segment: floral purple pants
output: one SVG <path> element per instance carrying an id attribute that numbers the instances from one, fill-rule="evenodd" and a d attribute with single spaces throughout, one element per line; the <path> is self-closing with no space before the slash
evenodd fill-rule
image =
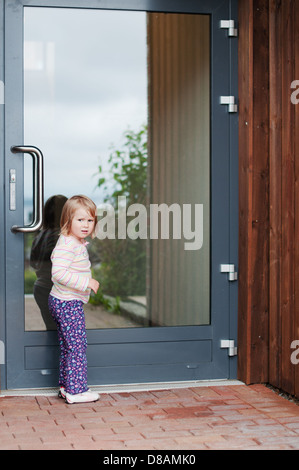
<path id="1" fill-rule="evenodd" d="M 49 309 L 57 326 L 58 336 L 60 347 L 59 386 L 65 388 L 66 392 L 73 394 L 81 393 L 88 390 L 87 381 L 87 362 L 86 355 L 87 343 L 84 312 L 83 307 L 83 302 L 78 300 L 64 301 L 49 295 Z"/>

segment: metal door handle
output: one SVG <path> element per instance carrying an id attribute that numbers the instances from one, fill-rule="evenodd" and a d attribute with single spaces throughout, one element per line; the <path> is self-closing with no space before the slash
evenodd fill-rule
<path id="1" fill-rule="evenodd" d="M 31 155 L 33 159 L 33 199 L 34 203 L 33 208 L 33 220 L 31 224 L 26 226 L 19 226 L 15 225 L 11 227 L 11 231 L 15 233 L 19 232 L 24 233 L 29 233 L 34 232 L 40 229 L 42 225 L 43 221 L 43 210 L 44 192 L 43 169 L 43 154 L 38 148 L 30 146 L 14 146 L 10 148 L 12 153 L 26 153 Z"/>

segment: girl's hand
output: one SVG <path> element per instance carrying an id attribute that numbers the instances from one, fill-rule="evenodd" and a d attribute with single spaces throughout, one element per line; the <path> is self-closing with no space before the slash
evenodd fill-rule
<path id="1" fill-rule="evenodd" d="M 90 288 L 95 292 L 93 293 L 97 293 L 97 292 L 99 288 L 99 282 L 96 280 L 92 278 L 89 280 L 88 287 Z"/>

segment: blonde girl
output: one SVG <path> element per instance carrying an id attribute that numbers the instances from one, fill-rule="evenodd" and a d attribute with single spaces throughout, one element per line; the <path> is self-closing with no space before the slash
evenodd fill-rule
<path id="1" fill-rule="evenodd" d="M 60 347 L 59 384 L 60 388 L 59 396 L 65 399 L 68 404 L 95 401 L 99 398 L 98 394 L 90 391 L 87 385 L 87 368 L 86 351 L 87 345 L 84 310 L 83 305 L 88 302 L 91 290 L 96 293 L 99 287 L 98 281 L 92 278 L 86 238 L 95 236 L 95 231 L 97 218 L 95 204 L 88 197 L 79 194 L 68 199 L 63 208 L 60 225 L 62 231 L 51 256 L 52 266 L 52 278 L 53 286 L 49 296 L 49 309 L 57 326 L 58 336 Z"/>

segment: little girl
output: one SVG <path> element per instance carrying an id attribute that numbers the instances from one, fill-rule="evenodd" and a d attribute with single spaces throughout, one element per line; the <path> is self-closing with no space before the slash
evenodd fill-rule
<path id="1" fill-rule="evenodd" d="M 98 394 L 90 391 L 87 386 L 87 367 L 86 352 L 87 344 L 83 304 L 88 302 L 91 289 L 96 293 L 99 287 L 99 282 L 91 277 L 90 263 L 85 238 L 89 236 L 94 237 L 96 225 L 96 206 L 88 197 L 79 195 L 71 197 L 65 204 L 61 216 L 61 234 L 51 255 L 52 267 L 52 276 L 53 286 L 49 296 L 49 309 L 56 323 L 60 348 L 60 357 L 59 380 L 60 390 L 59 394 L 68 404 L 95 401 L 99 398 Z"/>

